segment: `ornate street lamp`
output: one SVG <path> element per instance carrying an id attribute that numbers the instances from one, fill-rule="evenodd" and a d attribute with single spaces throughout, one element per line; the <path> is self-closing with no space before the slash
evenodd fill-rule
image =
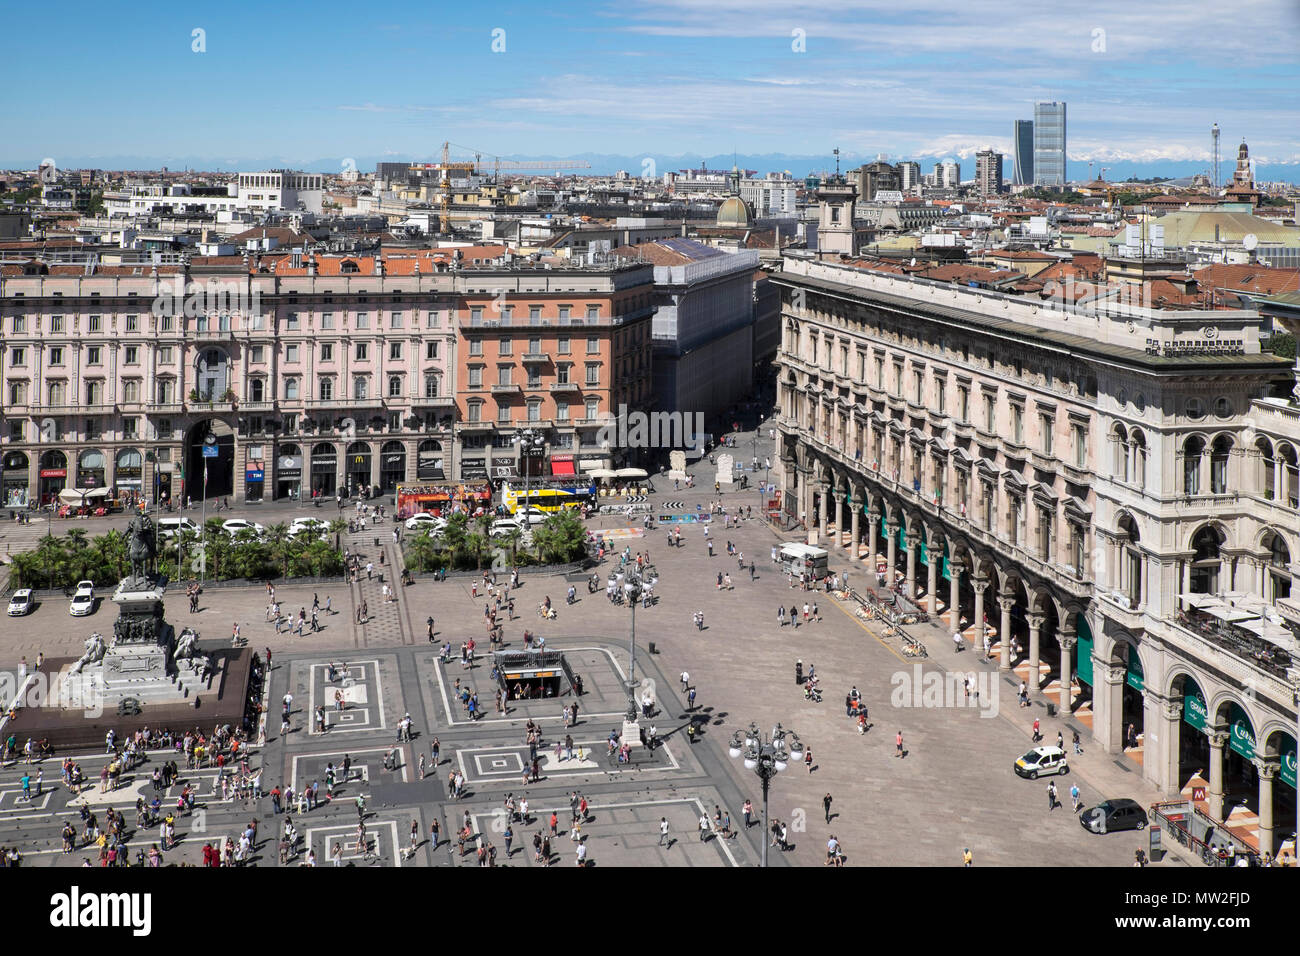
<path id="1" fill-rule="evenodd" d="M 763 833 L 760 840 L 762 851 L 761 867 L 767 868 L 768 863 L 769 789 L 772 778 L 787 768 L 789 761 L 800 762 L 805 754 L 797 734 L 778 723 L 769 737 L 764 737 L 755 723 L 751 721 L 748 730 L 734 732 L 728 753 L 732 759 L 742 758 L 745 768 L 753 771 L 761 780 L 763 803 Z"/>

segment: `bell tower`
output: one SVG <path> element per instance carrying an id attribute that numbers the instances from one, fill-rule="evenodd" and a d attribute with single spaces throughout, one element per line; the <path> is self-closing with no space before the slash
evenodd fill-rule
<path id="1" fill-rule="evenodd" d="M 853 221 L 857 188 L 845 179 L 839 169 L 839 151 L 837 147 L 834 151 L 836 158 L 836 174 L 825 181 L 818 189 L 816 195 L 819 202 L 819 215 L 817 249 L 819 255 L 852 255 L 856 253 Z"/>

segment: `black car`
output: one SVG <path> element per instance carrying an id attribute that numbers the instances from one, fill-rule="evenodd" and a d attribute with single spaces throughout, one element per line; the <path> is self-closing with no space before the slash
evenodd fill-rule
<path id="1" fill-rule="evenodd" d="M 1123 798 L 1104 801 L 1096 806 L 1083 811 L 1080 816 L 1081 825 L 1092 832 L 1101 834 L 1122 830 L 1143 830 L 1148 824 L 1147 814 L 1142 806 L 1132 799 Z"/>

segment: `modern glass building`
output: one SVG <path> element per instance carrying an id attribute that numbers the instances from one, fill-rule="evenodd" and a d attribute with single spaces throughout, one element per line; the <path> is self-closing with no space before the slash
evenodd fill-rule
<path id="1" fill-rule="evenodd" d="M 1032 185 L 1034 181 L 1034 122 L 1030 120 L 1015 120 L 1013 130 L 1014 185 Z"/>
<path id="2" fill-rule="evenodd" d="M 1033 136 L 1034 148 L 1034 184 L 1045 186 L 1063 186 L 1066 182 L 1066 104 L 1062 102 L 1036 102 L 1035 108 Z"/>

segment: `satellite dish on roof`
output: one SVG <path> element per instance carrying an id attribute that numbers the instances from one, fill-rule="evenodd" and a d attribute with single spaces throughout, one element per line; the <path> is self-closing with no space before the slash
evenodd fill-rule
<path id="1" fill-rule="evenodd" d="M 1258 245 L 1258 239 L 1256 235 L 1252 233 L 1243 237 L 1243 247 L 1248 251 L 1254 250 Z"/>

